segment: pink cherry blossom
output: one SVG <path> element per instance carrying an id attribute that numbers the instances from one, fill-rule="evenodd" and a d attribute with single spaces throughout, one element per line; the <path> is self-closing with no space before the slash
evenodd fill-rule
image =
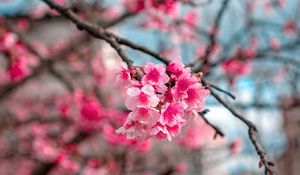
<path id="1" fill-rule="evenodd" d="M 168 0 L 160 1 L 154 0 L 150 0 L 150 6 L 154 7 L 154 8 L 162 10 L 166 14 L 171 16 L 172 15 L 177 16 L 178 12 L 178 2 L 177 4 L 176 0 Z"/>
<path id="2" fill-rule="evenodd" d="M 199 82 L 199 81 L 196 77 L 191 75 L 192 74 L 188 73 L 189 72 L 185 73 L 180 76 L 179 77 L 172 91 L 173 94 L 176 99 L 181 99 L 186 97 L 187 90 L 188 90 L 191 85 L 195 85 L 194 84 Z"/>
<path id="3" fill-rule="evenodd" d="M 199 15 L 196 10 L 191 10 L 189 11 L 184 15 L 184 19 L 185 23 L 192 26 L 196 26 L 199 21 Z"/>
<path id="4" fill-rule="evenodd" d="M 151 130 L 150 135 L 159 140 L 166 140 L 166 139 L 170 141 L 172 140 L 172 137 L 168 131 L 166 127 L 167 126 L 164 126 L 159 123 L 157 123 Z"/>
<path id="5" fill-rule="evenodd" d="M 166 90 L 166 86 L 163 84 L 166 84 L 169 80 L 169 78 L 165 72 L 165 67 L 162 65 L 159 64 L 157 65 L 152 64 L 154 63 L 148 62 L 144 68 L 145 75 L 143 76 L 142 81 L 143 84 L 149 84 L 153 86 L 156 90 L 157 91 L 162 91 L 162 92 Z"/>
<path id="6" fill-rule="evenodd" d="M 185 72 L 185 68 L 184 64 L 177 59 L 177 60 L 172 61 L 166 68 L 166 70 L 174 75 L 178 76 L 177 77 L 181 75 L 181 74 Z"/>
<path id="7" fill-rule="evenodd" d="M 89 121 L 96 121 L 96 122 L 100 120 L 101 118 L 102 108 L 100 104 L 97 101 L 93 100 L 86 100 L 84 101 L 83 102 L 80 111 L 81 117 Z"/>
<path id="8" fill-rule="evenodd" d="M 205 100 L 210 93 L 209 90 L 206 89 L 198 83 L 191 86 L 190 87 L 187 91 L 187 98 L 184 99 L 185 104 L 189 107 L 186 108 L 190 109 L 193 109 L 199 112 L 203 109 L 205 102 Z"/>
<path id="9" fill-rule="evenodd" d="M 27 67 L 25 62 L 25 58 L 23 57 L 16 57 L 11 64 L 7 69 L 7 72 L 12 82 L 16 82 L 20 80 L 26 76 L 29 72 L 29 71 Z"/>
<path id="10" fill-rule="evenodd" d="M 134 87 L 128 89 L 127 92 L 127 93 L 129 96 L 126 100 L 125 104 L 128 109 L 133 110 L 137 108 L 138 107 L 156 107 L 159 101 L 159 98 L 155 95 L 154 88 L 150 85 L 146 85 L 141 88 L 141 89 Z"/>
<path id="11" fill-rule="evenodd" d="M 166 104 L 162 106 L 160 122 L 163 125 L 173 126 L 177 124 L 178 123 L 182 123 L 186 121 L 181 117 L 183 116 L 184 108 L 182 104 L 180 103 L 166 103 Z"/>

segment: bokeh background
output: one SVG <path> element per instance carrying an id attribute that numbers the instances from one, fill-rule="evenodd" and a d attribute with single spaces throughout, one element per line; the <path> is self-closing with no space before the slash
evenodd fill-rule
<path id="1" fill-rule="evenodd" d="M 280 174 L 287 175 L 297 175 L 299 171 L 300 156 L 299 147 L 300 123 L 299 76 L 300 66 L 299 49 L 300 43 L 299 16 L 300 0 L 230 0 L 221 18 L 216 39 L 216 47 L 212 52 L 210 60 L 220 64 L 213 67 L 206 77 L 214 84 L 234 94 L 237 98 L 233 100 L 222 93 L 221 96 L 257 125 L 259 139 L 270 157 L 275 163 Z M 226 136 L 222 139 L 206 138 L 203 144 L 195 149 L 186 149 L 167 142 L 155 142 L 150 151 L 140 157 L 142 159 L 146 157 L 155 162 L 148 167 L 147 173 L 162 174 L 157 172 L 164 167 L 176 165 L 179 170 L 171 173 L 216 175 L 223 174 L 233 175 L 262 174 L 264 169 L 259 167 L 259 159 L 249 139 L 246 126 L 234 117 L 210 96 L 206 103 L 206 108 L 211 111 L 205 115 L 213 124 L 221 128 Z M 180 6 L 179 13 L 176 18 L 165 19 L 169 26 L 173 22 L 171 29 L 162 30 L 155 21 L 149 21 L 149 15 L 145 13 L 129 14 L 124 19 L 107 29 L 160 53 L 171 59 L 181 58 L 187 65 L 198 58 L 210 42 L 209 37 L 215 19 L 224 2 L 220 0 L 194 0 L 201 5 L 195 7 L 188 4 Z M 0 0 L 0 15 L 14 27 L 23 23 L 28 23 L 28 27 L 19 33 L 38 49 L 40 53 L 47 55 L 46 47 L 59 50 L 62 45 L 68 45 L 67 39 L 84 33 L 77 30 L 74 25 L 63 17 L 49 10 L 44 3 L 34 0 Z M 62 94 L 68 89 L 50 73 L 46 71 L 35 77 L 21 84 L 19 88 L 11 92 L 1 100 L 0 125 L 1 142 L 10 145 L 27 143 L 23 141 L 18 141 L 16 130 L 11 124 L 10 117 L 24 115 L 29 118 L 34 115 L 53 113 L 54 108 L 48 106 L 43 98 L 50 98 Z M 54 67 L 62 74 L 69 78 L 77 88 L 88 89 L 93 87 L 94 83 L 88 72 L 97 69 L 100 73 L 104 69 L 116 72 L 119 67 L 120 61 L 117 55 L 109 45 L 103 43 L 98 40 L 89 38 L 86 44 L 81 44 L 73 55 L 69 53 L 67 61 L 58 62 Z M 127 12 L 123 1 L 113 0 L 98 0 L 97 11 L 92 9 L 93 0 L 87 1 L 74 0 L 67 3 L 79 12 L 89 15 L 88 21 L 102 25 L 101 20 L 113 19 Z M 254 48 L 256 55 L 247 62 L 252 68 L 247 73 L 233 74 L 222 66 L 222 60 L 231 59 L 239 48 Z M 23 171 L 16 171 L 19 167 L 16 150 L 10 151 L 5 149 L 1 150 L 0 174 L 27 174 Z M 126 52 L 136 65 L 144 66 L 147 61 L 160 62 L 150 56 L 131 49 L 126 49 Z M 175 21 L 183 18 L 192 9 L 197 12 L 196 25 L 191 29 Z M 115 81 L 111 74 L 100 74 L 109 78 L 98 78 L 101 87 L 109 89 L 111 83 Z M 86 59 L 81 59 L 89 56 L 95 58 L 104 58 L 102 64 L 93 63 L 90 68 L 82 64 Z M 1 54 L 1 74 L 5 74 L 6 67 L 5 54 Z M 101 139 L 93 142 L 96 150 L 103 148 L 104 143 Z M 38 109 L 27 111 L 28 100 Z M 104 90 L 104 96 L 118 96 L 112 92 Z M 232 155 L 232 146 L 239 145 L 238 152 Z M 1 83 L 1 88 L 5 88 L 8 80 L 4 77 Z M 161 163 L 162 167 L 156 164 L 160 162 L 169 162 L 165 166 Z M 11 152 L 11 156 L 5 157 L 6 152 Z M 29 162 L 26 166 L 31 167 L 33 162 Z M 103 170 L 93 173 L 102 174 Z M 142 174 L 138 171 L 131 174 Z M 38 110 L 48 110 L 47 113 Z M 245 65 L 236 65 L 240 67 Z"/>

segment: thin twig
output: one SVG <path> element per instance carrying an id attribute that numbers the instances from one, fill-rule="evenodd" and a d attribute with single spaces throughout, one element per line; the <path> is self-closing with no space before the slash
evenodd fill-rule
<path id="1" fill-rule="evenodd" d="M 227 95 L 233 99 L 234 100 L 237 98 L 231 93 L 223 89 L 222 89 L 219 87 L 210 83 L 208 83 L 208 85 L 217 90 Z"/>
<path id="2" fill-rule="evenodd" d="M 207 109 L 204 110 L 198 113 L 203 119 L 205 122 L 207 124 L 212 127 L 215 131 L 214 139 L 215 138 L 217 137 L 217 135 L 221 135 L 219 136 L 224 137 L 225 135 L 223 131 L 218 127 L 211 123 L 204 115 L 210 111 Z"/>

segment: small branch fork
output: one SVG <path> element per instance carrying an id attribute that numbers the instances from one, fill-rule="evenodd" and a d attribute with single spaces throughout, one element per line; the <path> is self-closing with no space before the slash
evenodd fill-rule
<path id="1" fill-rule="evenodd" d="M 70 9 L 62 7 L 63 6 L 58 5 L 50 0 L 41 0 L 46 3 L 52 8 L 56 10 L 61 14 L 76 24 L 76 25 L 79 30 L 83 30 L 95 37 L 105 41 L 111 45 L 117 52 L 121 58 L 128 66 L 130 68 L 134 67 L 133 61 L 128 58 L 122 49 L 120 45 L 124 45 L 133 49 L 138 50 L 142 52 L 152 56 L 163 63 L 168 64 L 169 62 L 168 60 L 157 53 L 153 51 L 148 48 L 141 46 L 128 40 L 118 36 L 105 30 L 104 28 L 96 26 L 88 22 L 86 22 L 78 18 L 74 12 Z M 268 158 L 266 153 L 259 142 L 256 136 L 257 129 L 255 125 L 250 121 L 245 118 L 241 115 L 232 107 L 227 103 L 216 93 L 211 85 L 202 77 L 202 84 L 207 87 L 211 91 L 211 95 L 215 97 L 217 101 L 230 111 L 233 115 L 247 125 L 248 129 L 248 134 L 251 141 L 254 146 L 256 151 L 260 158 L 260 162 L 265 168 L 265 175 L 277 175 L 277 172 L 273 171 L 274 165 Z M 221 18 L 221 17 L 229 1 L 230 0 L 224 0 L 223 5 L 217 18 Z M 208 120 L 205 120 L 208 124 L 214 128 L 221 136 L 223 132 L 219 130 L 214 126 L 210 124 Z"/>
<path id="2" fill-rule="evenodd" d="M 203 119 L 207 125 L 209 125 L 213 130 L 214 128 L 215 132 L 214 139 L 219 135 L 219 136 L 224 137 L 225 135 L 223 131 L 218 127 L 212 124 L 205 116 L 205 114 L 209 112 L 209 110 L 207 109 L 204 110 L 198 113 Z"/>

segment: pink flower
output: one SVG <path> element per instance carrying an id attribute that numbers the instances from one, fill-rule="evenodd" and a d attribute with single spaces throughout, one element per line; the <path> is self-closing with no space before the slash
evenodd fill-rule
<path id="1" fill-rule="evenodd" d="M 14 62 L 10 65 L 9 66 L 7 70 L 7 72 L 12 82 L 16 82 L 20 80 L 26 76 L 29 72 L 29 71 L 25 62 L 25 58 L 23 57 L 19 57 L 15 58 Z"/>
<path id="2" fill-rule="evenodd" d="M 173 126 L 179 123 L 182 123 L 186 121 L 182 118 L 184 110 L 182 103 L 177 103 L 177 102 L 175 103 L 167 103 L 164 105 L 162 107 L 160 120 L 159 120 L 162 125 L 167 125 L 172 127 Z"/>
<path id="3" fill-rule="evenodd" d="M 173 92 L 174 97 L 178 99 L 179 98 L 185 98 L 187 90 L 188 90 L 190 86 L 194 84 L 199 82 L 199 80 L 194 76 L 193 76 L 189 73 L 185 73 L 180 76 L 179 77 L 174 87 Z"/>
<path id="4" fill-rule="evenodd" d="M 191 10 L 187 12 L 184 17 L 184 22 L 185 20 L 186 24 L 193 26 L 196 26 L 199 19 L 199 13 L 198 15 L 197 11 L 193 10 Z"/>
<path id="5" fill-rule="evenodd" d="M 146 125 L 149 127 L 151 127 L 155 125 L 158 120 L 160 115 L 158 111 L 158 110 L 152 108 L 148 108 L 142 107 L 141 108 L 137 108 L 128 115 L 128 120 L 140 122 L 138 123 Z"/>
<path id="6" fill-rule="evenodd" d="M 152 64 L 154 63 L 148 62 L 144 68 L 145 75 L 143 76 L 142 81 L 143 84 L 149 84 L 153 86 L 156 90 L 161 92 L 165 91 L 167 87 L 163 84 L 166 84 L 169 80 L 169 78 L 165 72 L 165 67 L 162 65 L 159 64 L 157 65 Z"/>
<path id="7" fill-rule="evenodd" d="M 168 64 L 167 68 L 165 69 L 169 72 L 173 74 L 178 77 L 179 76 L 184 72 L 185 72 L 185 68 L 183 63 L 179 60 L 177 60 L 179 59 L 175 60 Z"/>
<path id="8" fill-rule="evenodd" d="M 55 2 L 56 3 L 60 5 L 64 5 L 67 1 L 68 0 L 54 0 Z"/>
<path id="9" fill-rule="evenodd" d="M 141 88 L 141 89 L 134 87 L 128 89 L 127 92 L 129 96 L 126 100 L 125 104 L 128 109 L 133 111 L 128 115 L 128 117 L 123 127 L 120 128 L 116 131 L 119 133 L 126 133 L 128 136 L 133 137 L 140 137 L 147 138 L 148 132 L 150 128 L 154 126 L 157 122 L 160 116 L 159 111 L 154 108 L 158 105 L 159 101 L 159 98 L 155 95 L 155 91 L 153 87 L 150 85 L 146 85 Z"/>
<path id="10" fill-rule="evenodd" d="M 178 14 L 177 13 L 178 9 L 178 5 L 176 1 L 177 0 L 165 0 L 161 1 L 155 0 L 150 0 L 150 6 L 154 7 L 154 8 L 162 10 L 162 11 L 168 15 Z"/>
<path id="11" fill-rule="evenodd" d="M 166 126 L 166 128 L 169 134 L 173 137 L 177 136 L 179 134 L 184 123 L 185 122 L 182 122 L 178 123 L 174 124 L 176 125 L 170 126 Z"/>
<path id="12" fill-rule="evenodd" d="M 138 107 L 155 107 L 158 105 L 159 101 L 159 99 L 155 94 L 154 88 L 150 85 L 146 85 L 141 88 L 141 89 L 134 87 L 128 89 L 126 93 L 130 96 L 126 99 L 125 103 L 126 107 L 130 110 L 133 110 L 137 108 Z"/>
<path id="13" fill-rule="evenodd" d="M 146 108 L 147 107 L 137 107 L 129 114 L 127 119 L 123 127 L 119 128 L 116 133 L 124 133 L 131 138 L 138 137 L 144 138 L 148 138 L 150 129 L 156 124 L 158 120 L 160 115 L 158 110 L 155 109 L 150 107 Z"/>
<path id="14" fill-rule="evenodd" d="M 94 100 L 87 100 L 83 102 L 80 111 L 81 117 L 85 119 L 85 120 L 92 121 L 96 121 L 96 122 L 100 120 L 101 119 L 102 109 L 101 105 L 96 101 Z"/>
<path id="15" fill-rule="evenodd" d="M 128 69 L 124 68 L 126 67 L 122 67 L 117 77 L 117 79 L 118 83 L 122 86 L 128 87 L 132 85 L 136 85 L 140 84 L 136 79 L 131 77 L 131 74 L 136 74 L 135 71 L 136 70 Z"/>
<path id="16" fill-rule="evenodd" d="M 170 141 L 172 140 L 172 138 L 170 134 L 166 128 L 166 126 L 164 126 L 159 123 L 157 123 L 151 130 L 150 135 L 159 140 L 166 140 L 166 139 Z"/>
<path id="17" fill-rule="evenodd" d="M 203 109 L 205 102 L 205 100 L 210 93 L 209 90 L 206 89 L 198 83 L 193 85 L 187 90 L 187 98 L 184 99 L 184 101 L 187 107 L 187 109 L 194 109 L 198 112 L 199 112 Z"/>
<path id="18" fill-rule="evenodd" d="M 131 79 L 129 70 L 123 67 L 122 67 L 118 76 L 117 79 L 120 83 L 125 84 L 129 83 L 129 82 Z"/>
<path id="19" fill-rule="evenodd" d="M 128 119 L 123 126 L 116 130 L 116 134 L 117 133 L 121 134 L 119 133 L 126 134 L 127 136 L 127 138 L 134 138 L 138 137 L 143 138 L 145 139 L 149 137 L 149 133 L 150 129 L 148 126 L 132 120 Z"/>
<path id="20" fill-rule="evenodd" d="M 177 0 L 166 0 L 162 1 L 152 0 L 124 0 L 123 2 L 125 6 L 128 10 L 129 11 L 133 13 L 137 13 L 142 11 L 145 10 L 148 12 L 154 9 L 154 10 L 162 12 L 167 15 L 171 17 L 173 17 L 178 16 L 179 12 L 179 7 L 177 2 L 175 1 Z"/>

